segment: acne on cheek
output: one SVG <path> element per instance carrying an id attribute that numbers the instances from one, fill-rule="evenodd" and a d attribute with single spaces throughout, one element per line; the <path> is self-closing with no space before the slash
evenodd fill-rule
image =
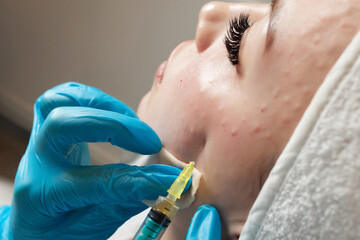
<path id="1" fill-rule="evenodd" d="M 271 140 L 273 136 L 272 132 L 267 123 L 264 123 L 263 119 L 267 117 L 262 116 L 267 110 L 267 106 L 264 106 L 258 109 L 259 113 L 251 113 L 252 116 L 248 115 L 247 114 L 247 118 L 239 119 L 236 120 L 240 120 L 235 122 L 231 120 L 223 120 L 218 123 L 217 138 L 222 139 L 222 142 L 225 143 L 223 147 L 231 152 L 237 151 L 239 144 L 247 145 L 251 141 L 255 141 L 263 139 L 267 140 Z"/>
<path id="2" fill-rule="evenodd" d="M 224 135 L 228 135 L 232 137 L 236 137 L 238 135 L 239 131 L 239 129 L 238 128 L 233 126 L 229 126 L 226 122 L 222 122 L 224 123 L 221 123 L 220 128 L 221 126 Z"/>
<path id="3" fill-rule="evenodd" d="M 267 110 L 268 106 L 268 104 L 264 103 L 262 104 L 261 104 L 260 108 L 260 112 L 263 113 Z"/>
<path id="4" fill-rule="evenodd" d="M 282 93 L 282 91 L 273 91 L 273 98 L 277 101 L 269 108 L 275 108 L 272 110 L 273 114 L 273 120 L 272 132 L 269 132 L 267 136 L 269 140 L 274 139 L 273 136 L 276 136 L 276 141 L 279 146 L 284 146 L 289 139 L 296 126 L 300 120 L 311 98 L 311 92 L 309 88 L 305 86 L 301 87 L 297 86 L 298 91 L 296 91 L 293 93 Z"/>
<path id="5" fill-rule="evenodd" d="M 254 138 L 259 139 L 271 140 L 273 135 L 271 130 L 267 123 L 265 123 L 262 121 L 257 121 L 259 122 L 254 122 L 251 126 L 249 136 Z M 260 119 L 262 117 L 261 114 L 259 115 Z"/>
<path id="6" fill-rule="evenodd" d="M 283 57 L 288 60 L 289 64 L 285 66 L 281 67 L 281 71 L 277 81 L 273 81 L 275 82 L 274 86 L 270 86 L 271 90 L 271 98 L 269 101 L 269 105 L 273 110 L 274 116 L 280 124 L 280 128 L 282 128 L 289 124 L 293 124 L 299 120 L 311 99 L 313 94 L 312 87 L 312 82 L 307 74 L 300 74 L 305 71 L 304 66 L 307 62 L 306 58 L 312 57 L 307 54 L 305 57 L 296 53 L 290 49 Z"/>

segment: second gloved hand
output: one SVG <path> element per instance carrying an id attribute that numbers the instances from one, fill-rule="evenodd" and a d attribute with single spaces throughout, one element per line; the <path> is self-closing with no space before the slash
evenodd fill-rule
<path id="1" fill-rule="evenodd" d="M 186 236 L 186 240 L 221 240 L 221 224 L 219 215 L 216 209 L 209 205 L 204 205 L 199 207 L 193 217 L 189 228 Z"/>
<path id="2" fill-rule="evenodd" d="M 91 166 L 86 142 L 108 142 L 128 150 L 144 154 L 150 154 L 158 152 L 161 148 L 161 142 L 151 128 L 137 118 L 135 113 L 124 104 L 112 97 L 94 88 L 75 83 L 67 83 L 54 88 L 48 91 L 37 100 L 34 109 L 34 119 L 33 128 L 27 149 L 20 163 L 16 177 L 14 191 L 14 198 L 10 209 L 5 209 L 2 213 L 1 219 L 5 219 L 0 230 L 0 238 L 5 240 L 52 239 L 92 239 L 106 239 L 121 225 L 128 219 L 146 208 L 141 201 L 145 199 L 155 199 L 160 194 L 165 194 L 167 189 L 176 178 L 180 171 L 174 167 L 156 165 L 145 167 L 130 166 L 123 164 L 115 164 L 100 166 Z"/>

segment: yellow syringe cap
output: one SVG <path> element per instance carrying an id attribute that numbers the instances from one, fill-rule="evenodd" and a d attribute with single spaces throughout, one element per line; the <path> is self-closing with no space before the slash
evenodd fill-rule
<path id="1" fill-rule="evenodd" d="M 174 182 L 168 191 L 169 194 L 176 197 L 178 199 L 180 199 L 181 195 L 183 192 L 192 174 L 194 167 L 195 163 L 193 162 L 188 163 L 185 167 Z"/>

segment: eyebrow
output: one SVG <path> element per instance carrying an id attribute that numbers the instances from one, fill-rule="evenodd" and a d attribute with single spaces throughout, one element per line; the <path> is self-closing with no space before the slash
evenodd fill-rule
<path id="1" fill-rule="evenodd" d="M 278 14 L 280 10 L 280 1 L 282 0 L 272 0 L 270 13 L 270 17 L 268 26 L 266 39 L 265 46 L 265 51 L 267 51 L 271 46 L 274 40 L 274 37 L 276 29 L 276 23 L 275 19 Z"/>

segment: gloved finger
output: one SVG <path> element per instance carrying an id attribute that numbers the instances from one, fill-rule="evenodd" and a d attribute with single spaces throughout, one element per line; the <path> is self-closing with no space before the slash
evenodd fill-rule
<path id="1" fill-rule="evenodd" d="M 73 145 L 82 142 L 109 142 L 114 145 L 130 151 L 142 154 L 152 154 L 160 151 L 162 146 L 160 140 L 154 131 L 145 123 L 138 119 L 130 117 L 114 112 L 91 108 L 81 107 L 61 107 L 53 110 L 46 119 L 39 132 L 38 136 L 38 143 L 36 146 L 37 151 L 40 152 L 45 150 L 49 153 L 57 153 L 61 156 L 68 156 L 71 152 Z"/>
<path id="2" fill-rule="evenodd" d="M 139 213 L 147 208 L 145 205 L 143 208 L 135 207 L 124 207 L 119 204 L 107 204 L 96 205 L 92 205 L 88 207 L 81 208 L 65 213 L 66 217 L 66 221 L 59 221 L 56 226 L 60 229 L 67 229 L 67 232 L 73 233 L 72 239 L 107 239 L 122 225 L 129 219 L 133 216 Z M 90 236 L 87 236 L 90 228 L 91 234 Z M 78 223 L 73 225 L 68 223 Z M 79 229 L 79 224 L 83 225 Z"/>
<path id="3" fill-rule="evenodd" d="M 4 229 L 5 228 L 4 225 L 10 214 L 11 208 L 11 207 L 7 205 L 5 206 L 0 206 L 0 229 Z"/>
<path id="4" fill-rule="evenodd" d="M 174 167 L 163 165 L 153 165 L 142 167 L 123 164 L 110 164 L 99 166 L 82 166 L 68 170 L 57 180 L 57 184 L 54 184 L 47 194 L 47 209 L 58 209 L 60 205 L 64 211 L 68 211 L 94 205 L 103 205 L 103 209 L 106 204 L 120 204 L 122 208 L 134 211 L 134 209 L 143 210 L 145 206 L 141 201 L 145 199 L 150 200 L 154 200 L 160 195 L 166 195 L 167 190 L 175 180 L 180 173 L 180 169 Z M 117 215 L 124 215 L 124 211 L 113 214 Z M 131 216 L 137 214 L 132 212 Z"/>
<path id="5" fill-rule="evenodd" d="M 67 83 L 61 84 L 47 91 L 42 95 L 38 98 L 35 104 L 35 112 L 40 115 L 42 120 L 44 120 L 50 112 L 54 109 L 58 107 L 69 106 L 81 106 L 94 108 L 117 112 L 128 116 L 137 118 L 136 113 L 129 107 L 120 101 L 96 88 L 73 82 L 69 82 Z"/>
<path id="6" fill-rule="evenodd" d="M 186 240 L 199 240 L 197 239 L 206 240 L 221 240 L 221 224 L 219 215 L 216 209 L 209 205 L 200 206 L 194 215 L 187 233 Z"/>

